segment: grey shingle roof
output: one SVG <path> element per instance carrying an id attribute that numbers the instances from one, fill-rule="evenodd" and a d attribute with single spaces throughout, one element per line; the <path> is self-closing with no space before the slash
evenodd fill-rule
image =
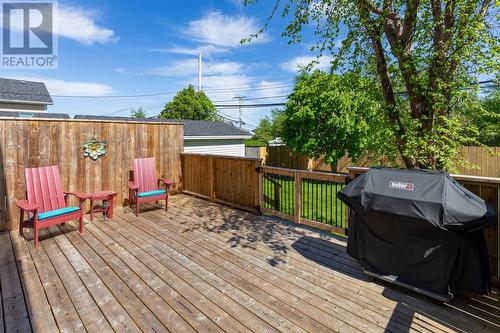
<path id="1" fill-rule="evenodd" d="M 58 113 L 38 112 L 22 111 L 22 113 L 32 113 L 34 118 L 56 119 L 70 119 L 70 115 L 63 113 Z M 8 111 L 0 111 L 0 117 L 11 117 L 15 118 L 19 117 L 20 112 Z"/>
<path id="2" fill-rule="evenodd" d="M 44 83 L 40 82 L 27 81 L 10 79 L 0 78 L 0 101 L 9 101 L 34 102 L 42 104 L 52 104 L 53 102 L 49 93 Z"/>
<path id="3" fill-rule="evenodd" d="M 178 123 L 184 123 L 184 136 L 250 136 L 249 132 L 240 129 L 230 124 L 224 122 L 212 121 L 190 120 L 164 119 L 149 118 L 144 119 L 140 119 L 140 121 L 144 121 Z M 78 119 L 110 120 L 133 121 L 137 121 L 137 118 L 125 117 L 96 116 L 88 115 L 77 115 L 73 118 Z"/>
<path id="4" fill-rule="evenodd" d="M 250 134 L 246 131 L 240 129 L 230 124 L 223 122 L 210 121 L 190 120 L 181 120 L 184 124 L 184 135 L 187 136 L 245 136 L 243 135 L 249 136 Z"/>

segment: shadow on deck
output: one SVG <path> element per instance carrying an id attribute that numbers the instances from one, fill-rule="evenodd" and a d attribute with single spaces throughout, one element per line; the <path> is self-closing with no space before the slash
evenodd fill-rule
<path id="1" fill-rule="evenodd" d="M 114 220 L 95 219 L 92 223 L 87 220 L 84 234 L 80 235 L 72 223 L 43 232 L 39 249 L 34 249 L 29 231 L 26 241 L 13 232 L 0 233 L 1 332 L 26 331 L 50 332 L 55 331 L 161 331 L 235 332 L 294 331 L 317 332 L 345 331 L 380 332 L 494 332 L 500 330 L 500 304 L 497 291 L 489 296 L 461 295 L 448 305 L 438 304 L 422 296 L 399 288 L 368 280 L 357 263 L 345 254 L 345 239 L 266 216 L 257 216 L 183 195 L 172 197 L 168 213 L 154 205 L 144 207 L 138 219 L 128 207 L 116 210 Z"/>

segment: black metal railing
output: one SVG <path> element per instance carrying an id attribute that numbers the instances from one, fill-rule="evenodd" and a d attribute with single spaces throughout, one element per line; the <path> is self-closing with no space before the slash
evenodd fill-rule
<path id="1" fill-rule="evenodd" d="M 302 191 L 301 217 L 314 221 L 327 224 L 341 228 L 346 228 L 345 218 L 344 220 L 346 206 L 341 201 L 337 199 L 337 193 L 342 189 L 345 184 L 335 181 L 312 179 L 302 178 Z"/>
<path id="2" fill-rule="evenodd" d="M 339 174 L 333 174 L 290 169 L 267 167 L 262 167 L 262 206 L 265 213 L 277 215 L 294 221 L 298 223 L 319 223 L 331 226 L 343 230 L 347 230 L 347 210 L 345 205 L 337 197 L 337 193 L 346 185 L 347 175 Z"/>

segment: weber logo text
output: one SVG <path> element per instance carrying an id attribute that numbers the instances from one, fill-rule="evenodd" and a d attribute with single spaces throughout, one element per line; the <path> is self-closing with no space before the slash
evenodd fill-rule
<path id="1" fill-rule="evenodd" d="M 390 188 L 403 190 L 412 191 L 414 190 L 414 184 L 412 183 L 408 183 L 397 181 L 390 181 L 389 186 Z"/>

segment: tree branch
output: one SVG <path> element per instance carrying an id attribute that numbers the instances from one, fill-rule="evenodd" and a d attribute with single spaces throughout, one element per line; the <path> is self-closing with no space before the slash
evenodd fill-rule
<path id="1" fill-rule="evenodd" d="M 417 15 L 418 11 L 418 7 L 420 6 L 420 0 L 408 0 L 406 7 L 405 16 L 403 20 L 403 24 L 401 36 L 402 43 L 404 44 L 405 48 L 407 48 L 411 45 L 411 41 L 415 32 Z"/>
<path id="2" fill-rule="evenodd" d="M 384 9 L 376 6 L 369 0 L 362 0 L 358 2 L 360 3 L 360 4 L 371 12 L 376 14 L 379 15 L 384 15 L 385 13 Z"/>
<path id="3" fill-rule="evenodd" d="M 243 44 L 251 41 L 254 39 L 259 37 L 267 28 L 271 20 L 272 20 L 276 13 L 278 9 L 281 2 L 281 0 L 276 0 L 274 7 L 263 26 L 261 27 L 257 33 L 252 34 L 248 37 L 241 39 L 240 43 Z M 247 5 L 251 2 L 249 1 L 245 1 L 244 4 Z"/>

